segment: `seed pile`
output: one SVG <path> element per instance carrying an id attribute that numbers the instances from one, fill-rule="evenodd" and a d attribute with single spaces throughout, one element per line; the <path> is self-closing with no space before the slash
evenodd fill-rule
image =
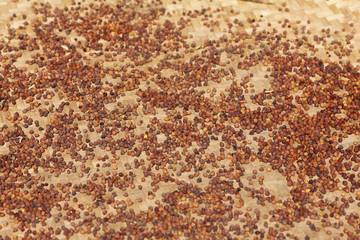
<path id="1" fill-rule="evenodd" d="M 0 125 L 0 230 L 4 239 L 57 239 L 76 237 L 84 239 L 244 239 L 308 239 L 312 236 L 328 235 L 333 239 L 359 239 L 360 183 L 360 136 L 360 70 L 348 61 L 353 55 L 352 34 L 347 34 L 344 42 L 338 40 L 345 30 L 324 29 L 316 33 L 309 30 L 311 22 L 281 20 L 281 28 L 274 27 L 262 16 L 240 22 L 235 10 L 203 8 L 191 11 L 170 11 L 160 2 L 124 1 L 116 4 L 73 2 L 71 6 L 61 8 L 53 7 L 48 3 L 34 3 L 32 10 L 37 18 L 13 15 L 10 20 L 23 19 L 23 24 L 15 28 L 8 24 L 8 33 L 0 38 L 0 113 L 3 121 Z M 279 10 L 290 11 L 284 3 Z M 221 30 L 222 36 L 213 34 Z"/>

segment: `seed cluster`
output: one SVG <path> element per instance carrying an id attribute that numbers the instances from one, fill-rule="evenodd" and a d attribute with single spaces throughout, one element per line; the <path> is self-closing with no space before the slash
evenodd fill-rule
<path id="1" fill-rule="evenodd" d="M 14 29 L 9 23 L 7 35 L 0 37 L 0 170 L 0 231 L 5 239 L 57 239 L 76 237 L 87 239 L 244 239 L 308 239 L 326 235 L 334 239 L 359 239 L 360 184 L 360 76 L 359 69 L 348 61 L 353 55 L 352 34 L 347 34 L 344 42 L 340 41 L 342 32 L 324 29 L 314 34 L 309 29 L 311 22 L 283 20 L 277 29 L 262 16 L 244 21 L 238 19 L 239 12 L 229 9 L 204 8 L 190 11 L 169 11 L 162 2 L 123 1 L 117 4 L 73 2 L 71 6 L 56 9 L 48 3 L 33 3 L 34 18 L 13 14 L 11 21 L 21 18 L 24 23 Z M 278 10 L 290 12 L 285 3 Z M 224 34 L 220 36 L 213 34 L 220 31 Z"/>

